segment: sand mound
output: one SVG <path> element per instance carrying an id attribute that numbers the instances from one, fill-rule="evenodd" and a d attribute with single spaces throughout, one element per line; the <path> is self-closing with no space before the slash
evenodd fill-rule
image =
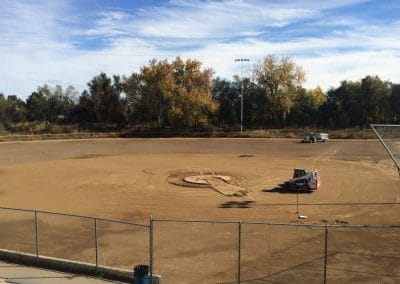
<path id="1" fill-rule="evenodd" d="M 170 183 L 181 186 L 185 186 L 197 188 L 211 188 L 223 195 L 228 196 L 242 197 L 248 194 L 249 190 L 239 186 L 238 179 L 234 175 L 227 173 L 218 173 L 209 169 L 185 169 L 181 170 L 178 170 L 170 173 L 168 180 Z"/>
<path id="2" fill-rule="evenodd" d="M 217 179 L 221 180 L 226 183 L 228 183 L 233 180 L 232 179 L 230 176 L 216 175 L 193 175 L 195 176 L 190 176 L 184 177 L 184 181 L 187 182 L 195 184 L 199 184 L 208 185 L 212 180 Z"/>

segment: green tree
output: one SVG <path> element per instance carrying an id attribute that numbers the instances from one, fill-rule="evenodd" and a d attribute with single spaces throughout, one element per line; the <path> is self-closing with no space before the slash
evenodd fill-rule
<path id="1" fill-rule="evenodd" d="M 62 87 L 58 85 L 51 87 L 46 84 L 42 86 L 38 86 L 37 91 L 32 93 L 27 99 L 26 103 L 28 120 L 33 121 L 47 121 L 53 123 L 60 121 L 65 122 L 67 119 L 74 106 L 74 99 L 76 92 L 74 88 L 70 86 L 64 91 Z"/>
<path id="2" fill-rule="evenodd" d="M 71 112 L 71 121 L 75 123 L 79 123 L 81 124 L 88 123 L 92 123 L 96 122 L 96 117 L 94 107 L 94 103 L 90 96 L 90 94 L 85 89 L 79 97 L 78 103 L 76 104 Z"/>
<path id="3" fill-rule="evenodd" d="M 392 123 L 399 124 L 400 122 L 400 84 L 392 84 L 391 88 L 390 103 L 390 108 L 389 106 L 391 117 L 391 121 Z"/>
<path id="4" fill-rule="evenodd" d="M 272 113 L 266 96 L 263 88 L 251 81 L 247 77 L 243 81 L 243 126 L 248 129 L 255 128 L 266 128 L 272 125 L 274 121 Z M 239 94 L 241 94 L 241 85 L 242 83 L 238 76 L 234 76 L 235 82 L 238 98 L 239 103 L 237 105 L 238 120 L 240 120 L 240 116 L 241 100 Z"/>
<path id="5" fill-rule="evenodd" d="M 44 94 L 46 98 L 46 118 L 49 122 L 54 123 L 58 121 L 65 122 L 67 119 L 74 105 L 74 99 L 76 92 L 74 88 L 70 86 L 64 91 L 61 85 L 57 85 L 54 87 L 50 87 L 46 85 L 38 88 L 38 92 Z"/>
<path id="6" fill-rule="evenodd" d="M 331 88 L 327 93 L 327 101 L 321 108 L 322 117 L 323 123 L 326 127 L 337 128 L 343 128 L 350 127 L 358 125 L 359 117 L 362 110 L 358 102 L 361 90 L 361 82 L 342 81 L 340 86 L 337 88 Z"/>
<path id="7" fill-rule="evenodd" d="M 7 102 L 3 93 L 0 93 L 0 123 L 4 125 L 7 119 Z"/>
<path id="8" fill-rule="evenodd" d="M 290 121 L 291 125 L 296 126 L 317 126 L 319 119 L 319 111 L 321 107 L 326 101 L 326 97 L 320 87 L 316 87 L 315 89 L 305 90 L 306 89 L 301 89 L 295 99 L 294 104 L 290 113 Z"/>
<path id="9" fill-rule="evenodd" d="M 287 56 L 279 58 L 274 55 L 267 55 L 260 64 L 256 65 L 254 69 L 254 76 L 259 86 L 264 89 L 265 95 L 266 97 L 275 121 L 274 122 L 275 126 L 281 127 L 286 125 L 288 115 L 293 105 L 298 92 L 305 80 L 305 73 L 302 67 L 296 64 Z"/>
<path id="10" fill-rule="evenodd" d="M 212 89 L 212 93 L 214 100 L 218 102 L 219 106 L 216 116 L 216 123 L 220 126 L 225 128 L 234 126 L 240 124 L 240 99 L 238 95 L 240 91 L 236 88 L 236 84 L 232 82 L 222 79 L 218 77 L 213 82 Z"/>
<path id="11" fill-rule="evenodd" d="M 359 100 L 358 102 L 361 110 L 359 117 L 359 126 L 363 128 L 371 123 L 378 123 L 382 121 L 386 120 L 386 110 L 385 106 L 386 102 L 390 99 L 390 86 L 389 82 L 385 82 L 381 80 L 378 76 L 367 76 L 362 79 Z"/>
<path id="12" fill-rule="evenodd" d="M 27 116 L 28 120 L 33 121 L 46 121 L 47 103 L 47 97 L 41 92 L 34 92 L 27 98 L 26 102 L 27 112 Z"/>
<path id="13" fill-rule="evenodd" d="M 5 115 L 7 120 L 11 121 L 12 123 L 16 123 L 21 122 L 26 120 L 26 109 L 25 102 L 20 99 L 16 96 L 12 95 L 7 97 L 6 104 Z"/>
<path id="14" fill-rule="evenodd" d="M 142 97 L 141 79 L 141 75 L 137 73 L 133 73 L 128 77 L 123 77 L 120 83 L 120 87 L 121 92 L 124 96 L 122 99 L 122 103 L 123 113 L 125 121 L 130 124 L 141 123 L 145 123 L 144 109 Z"/>
<path id="15" fill-rule="evenodd" d="M 119 88 L 118 90 L 117 85 L 119 84 L 114 85 L 111 78 L 110 78 L 104 73 L 99 74 L 101 75 L 96 76 L 88 83 L 89 91 L 89 98 L 84 98 L 80 101 L 88 100 L 92 101 L 87 105 L 91 104 L 93 107 L 93 113 L 96 118 L 96 122 L 107 123 L 119 123 L 123 121 L 122 107 L 121 105 Z M 119 80 L 118 77 L 114 77 L 114 79 Z"/>

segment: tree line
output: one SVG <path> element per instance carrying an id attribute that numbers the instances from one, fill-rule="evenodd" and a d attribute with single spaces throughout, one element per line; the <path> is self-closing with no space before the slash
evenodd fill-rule
<path id="1" fill-rule="evenodd" d="M 103 72 L 88 82 L 86 90 L 79 94 L 72 86 L 64 89 L 60 86 L 51 87 L 47 85 L 40 86 L 23 101 L 15 95 L 6 96 L 0 92 L 0 128 L 10 128 L 18 123 L 31 122 L 43 122 L 54 124 L 102 125 L 113 125 L 149 129 L 211 129 L 215 127 L 225 129 L 237 129 L 240 124 L 241 100 L 241 87 L 243 82 L 244 104 L 244 117 L 243 124 L 246 129 L 297 127 L 322 127 L 330 129 L 356 127 L 364 128 L 370 123 L 400 123 L 400 85 L 381 80 L 378 76 L 367 76 L 358 81 L 342 81 L 339 87 L 329 89 L 325 94 L 318 86 L 314 89 L 305 89 L 303 85 L 306 79 L 304 70 L 289 57 L 280 57 L 271 54 L 253 67 L 249 75 L 245 79 L 235 75 L 232 81 L 215 77 L 212 69 L 202 69 L 201 61 L 189 59 L 185 61 L 178 57 L 171 62 L 153 59 L 137 73 L 133 73 L 129 76 L 109 76 Z"/>

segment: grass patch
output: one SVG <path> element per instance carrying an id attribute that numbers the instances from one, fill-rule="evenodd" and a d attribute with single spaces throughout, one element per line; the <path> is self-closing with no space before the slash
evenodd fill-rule
<path id="1" fill-rule="evenodd" d="M 310 130 L 309 128 L 263 129 L 251 130 L 247 130 L 242 133 L 239 131 L 232 131 L 224 129 L 201 130 L 158 129 L 143 128 L 139 129 L 126 128 L 122 129 L 116 125 L 106 125 L 100 124 L 79 126 L 81 125 L 62 125 L 45 123 L 29 122 L 25 122 L 6 127 L 0 124 L 0 141 L 23 141 L 42 140 L 65 139 L 109 138 L 130 138 L 139 137 L 143 138 L 194 137 L 205 137 L 250 138 L 281 138 L 302 139 L 305 133 Z M 349 129 L 328 130 L 324 129 L 310 129 L 314 132 L 321 132 L 328 133 L 331 139 L 376 139 L 375 135 L 371 129 L 366 129 L 353 128 Z"/>

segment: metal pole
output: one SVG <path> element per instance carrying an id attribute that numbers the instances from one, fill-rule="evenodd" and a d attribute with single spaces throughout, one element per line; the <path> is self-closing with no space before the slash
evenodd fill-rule
<path id="1" fill-rule="evenodd" d="M 243 132 L 243 87 L 244 89 L 243 82 L 243 61 L 241 61 L 241 135 Z"/>
<path id="2" fill-rule="evenodd" d="M 324 252 L 324 284 L 328 283 L 327 282 L 327 266 L 328 246 L 328 228 L 329 227 L 325 226 L 325 235 Z"/>
<path id="3" fill-rule="evenodd" d="M 239 58 L 234 60 L 236 62 L 241 62 L 241 116 L 240 120 L 241 124 L 240 127 L 241 135 L 243 132 L 243 100 L 244 100 L 243 96 L 244 88 L 243 71 L 243 62 L 247 62 L 250 61 L 249 59 L 245 58 Z"/>
<path id="4" fill-rule="evenodd" d="M 238 284 L 242 283 L 241 282 L 241 235 L 242 225 L 240 221 L 238 224 L 238 267 L 237 278 Z"/>
<path id="5" fill-rule="evenodd" d="M 96 268 L 97 272 L 99 271 L 98 258 L 98 233 L 97 222 L 97 218 L 94 218 L 94 223 L 95 239 L 95 254 Z"/>
<path id="6" fill-rule="evenodd" d="M 400 166 L 397 160 L 394 156 L 389 148 L 375 128 L 375 126 L 386 126 L 384 125 L 378 125 L 372 124 L 370 125 L 372 129 L 378 138 L 379 140 L 382 144 L 389 155 L 395 164 L 397 168 L 399 176 L 400 176 Z M 396 126 L 398 126 L 397 124 Z"/>
<path id="7" fill-rule="evenodd" d="M 38 217 L 38 213 L 37 211 L 33 212 L 35 213 L 35 242 L 36 248 L 35 246 L 36 250 L 36 257 L 37 263 L 39 260 L 39 239 L 38 241 L 39 234 L 39 230 Z"/>
<path id="8" fill-rule="evenodd" d="M 150 267 L 150 284 L 154 283 L 153 282 L 153 264 L 154 266 L 153 259 L 154 255 L 153 246 L 153 230 L 154 222 L 153 217 L 154 216 L 150 215 L 150 220 L 149 237 L 149 251 L 150 257 L 149 255 Z"/>
<path id="9" fill-rule="evenodd" d="M 240 109 L 240 134 L 243 134 L 243 77 L 242 80 L 242 89 L 241 94 L 240 98 L 241 96 Z M 242 73 L 242 72 L 243 71 L 239 72 Z M 243 63 L 242 64 L 243 66 Z"/>

